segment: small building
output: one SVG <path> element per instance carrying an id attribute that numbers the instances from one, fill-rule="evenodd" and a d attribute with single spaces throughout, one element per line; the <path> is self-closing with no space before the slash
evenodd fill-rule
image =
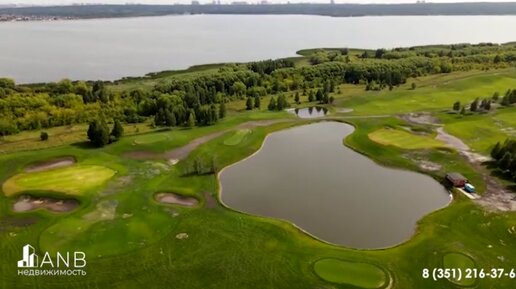
<path id="1" fill-rule="evenodd" d="M 462 174 L 455 172 L 450 173 L 446 174 L 446 179 L 455 187 L 464 187 L 468 181 Z"/>

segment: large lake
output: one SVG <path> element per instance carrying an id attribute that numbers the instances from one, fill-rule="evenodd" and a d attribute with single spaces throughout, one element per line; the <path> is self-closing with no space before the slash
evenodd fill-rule
<path id="1" fill-rule="evenodd" d="M 450 200 L 450 196 L 443 186 L 428 176 L 412 172 L 387 168 L 379 165 L 343 145 L 343 138 L 354 130 L 350 125 L 336 122 L 321 122 L 274 133 L 268 136 L 261 150 L 251 157 L 224 169 L 220 175 L 223 202 L 234 209 L 257 215 L 272 217 L 288 220 L 320 239 L 333 243 L 358 248 L 378 248 L 392 246 L 410 238 L 414 232 L 417 221 L 426 214 L 447 205 Z"/>
<path id="2" fill-rule="evenodd" d="M 48 22 L 0 23 L 0 76 L 12 77 L 19 82 L 31 82 L 54 81 L 64 78 L 94 80 L 98 79 L 111 80 L 127 76 L 140 76 L 150 72 L 184 68 L 196 64 L 245 61 L 292 56 L 301 48 L 328 47 L 388 48 L 413 45 L 470 42 L 506 42 L 516 40 L 516 16 L 426 16 L 334 18 L 322 16 L 208 15 L 190 16 L 173 16 Z"/>

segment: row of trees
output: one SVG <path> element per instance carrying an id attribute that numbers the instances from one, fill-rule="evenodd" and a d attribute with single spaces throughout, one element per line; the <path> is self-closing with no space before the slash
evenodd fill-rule
<path id="1" fill-rule="evenodd" d="M 498 142 L 491 151 L 491 155 L 494 160 L 496 165 L 503 173 L 512 178 L 516 181 L 516 140 L 512 139 L 508 139 L 502 143 Z"/>
<path id="2" fill-rule="evenodd" d="M 505 106 L 509 106 L 516 102 L 516 91 L 514 88 L 512 91 L 510 88 L 500 100 L 500 96 L 498 92 L 495 92 L 492 97 L 484 98 L 481 101 L 480 98 L 476 98 L 474 101 L 469 104 L 469 111 L 473 112 L 484 111 L 482 112 L 490 111 L 492 107 L 492 103 L 496 103 L 499 101 L 501 105 Z M 452 107 L 453 111 L 459 112 L 459 110 L 461 114 L 466 114 L 466 106 L 461 106 L 461 101 L 456 101 Z"/>

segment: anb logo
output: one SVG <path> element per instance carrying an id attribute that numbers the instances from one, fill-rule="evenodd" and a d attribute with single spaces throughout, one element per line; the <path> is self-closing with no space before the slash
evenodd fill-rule
<path id="1" fill-rule="evenodd" d="M 28 244 L 23 247 L 23 259 L 18 261 L 18 268 L 34 268 L 38 267 L 38 257 L 35 252 L 35 248 Z"/>
<path id="2" fill-rule="evenodd" d="M 54 256 L 47 252 L 43 253 L 40 259 L 36 252 L 35 248 L 29 244 L 26 244 L 22 250 L 22 259 L 17 262 L 17 267 L 22 269 L 18 269 L 18 275 L 33 276 L 60 276 L 64 275 L 69 276 L 71 275 L 76 276 L 86 276 L 86 271 L 82 268 L 86 267 L 86 254 L 80 251 L 60 253 L 62 252 L 56 252 Z"/>

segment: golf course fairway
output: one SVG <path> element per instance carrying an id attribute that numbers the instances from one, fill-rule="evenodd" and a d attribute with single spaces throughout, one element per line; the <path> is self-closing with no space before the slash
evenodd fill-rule
<path id="1" fill-rule="evenodd" d="M 314 264 L 314 270 L 316 274 L 324 280 L 334 283 L 352 285 L 361 288 L 382 288 L 387 282 L 388 278 L 385 272 L 376 266 L 371 264 L 359 262 L 352 262 L 330 258 L 325 259 L 321 259 Z"/>

